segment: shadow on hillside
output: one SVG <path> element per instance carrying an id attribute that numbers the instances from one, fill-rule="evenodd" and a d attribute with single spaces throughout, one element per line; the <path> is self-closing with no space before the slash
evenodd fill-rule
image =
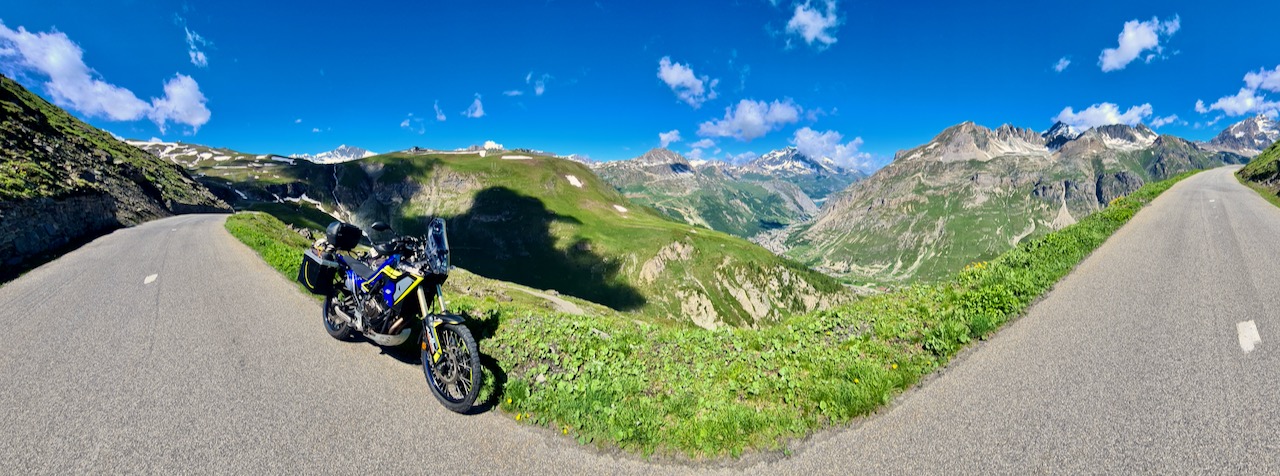
<path id="1" fill-rule="evenodd" d="M 554 223 L 581 224 L 575 217 L 558 215 L 549 209 L 537 198 L 522 195 L 505 187 L 491 187 L 477 193 L 471 209 L 448 220 L 450 245 L 454 264 L 484 277 L 516 283 L 538 289 L 548 289 L 598 303 L 620 311 L 635 310 L 647 302 L 640 292 L 619 279 L 620 263 L 607 260 L 593 251 L 589 240 L 581 239 L 564 249 L 558 249 L 551 228 Z"/>

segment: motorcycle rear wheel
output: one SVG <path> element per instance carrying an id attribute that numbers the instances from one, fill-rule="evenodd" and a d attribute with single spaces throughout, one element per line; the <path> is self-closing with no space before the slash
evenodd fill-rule
<path id="1" fill-rule="evenodd" d="M 473 406 L 483 382 L 483 374 L 477 345 L 471 333 L 465 326 L 458 324 L 441 324 L 436 330 L 440 346 L 438 359 L 428 349 L 426 333 L 431 329 L 423 329 L 422 352 L 422 359 L 425 378 L 433 394 L 440 403 L 448 409 L 457 413 L 464 413 L 470 410 Z"/>
<path id="2" fill-rule="evenodd" d="M 344 305 L 343 301 L 351 301 L 346 297 L 349 296 L 344 290 L 336 289 L 327 295 L 324 304 L 322 315 L 322 319 L 326 332 L 333 338 L 343 341 L 353 341 L 355 338 L 347 321 L 336 313 L 343 312 L 337 308 L 340 305 Z"/>

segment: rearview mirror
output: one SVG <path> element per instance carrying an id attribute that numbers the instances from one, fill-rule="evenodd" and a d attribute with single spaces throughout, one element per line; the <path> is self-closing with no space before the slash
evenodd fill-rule
<path id="1" fill-rule="evenodd" d="M 374 231 L 383 232 L 390 231 L 391 227 L 387 223 L 379 221 L 380 222 L 375 222 L 370 226 Z"/>

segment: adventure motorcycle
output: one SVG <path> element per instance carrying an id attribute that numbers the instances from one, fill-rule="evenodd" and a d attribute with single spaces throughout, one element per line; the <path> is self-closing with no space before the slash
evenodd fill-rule
<path id="1" fill-rule="evenodd" d="M 379 345 L 391 347 L 406 344 L 415 329 L 420 329 L 420 347 L 425 377 L 434 396 L 449 410 L 463 413 L 473 406 L 483 380 L 478 348 L 462 317 L 448 312 L 441 288 L 449 273 L 449 253 L 444 220 L 437 218 L 430 221 L 427 234 L 422 238 L 398 236 L 357 257 L 351 254 L 364 234 L 358 226 L 336 221 L 329 225 L 324 236 L 305 252 L 298 279 L 310 292 L 325 296 L 322 316 L 326 331 L 335 339 L 350 341 L 361 335 Z M 385 223 L 372 224 L 372 230 L 382 232 L 391 231 Z"/>

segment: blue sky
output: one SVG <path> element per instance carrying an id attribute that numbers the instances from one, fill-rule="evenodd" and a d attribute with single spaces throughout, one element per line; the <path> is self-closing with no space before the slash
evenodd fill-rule
<path id="1" fill-rule="evenodd" d="M 488 1 L 332 2 L 47 0 L 0 5 L 0 70 L 100 127 L 129 138 L 179 140 L 259 153 L 314 153 L 349 143 L 381 152 L 412 147 L 454 148 L 494 140 L 510 148 L 525 147 L 608 160 L 631 158 L 659 145 L 664 132 L 676 151 L 702 158 L 730 158 L 796 144 L 866 168 L 884 164 L 897 151 L 926 142 L 945 127 L 968 120 L 993 127 L 1007 123 L 1044 131 L 1060 116 L 1084 126 L 1109 122 L 1160 124 L 1159 132 L 1206 140 L 1232 122 L 1257 113 L 1275 113 L 1280 96 L 1280 2 L 1185 1 L 1021 2 L 877 2 L 848 0 L 628 1 Z"/>

